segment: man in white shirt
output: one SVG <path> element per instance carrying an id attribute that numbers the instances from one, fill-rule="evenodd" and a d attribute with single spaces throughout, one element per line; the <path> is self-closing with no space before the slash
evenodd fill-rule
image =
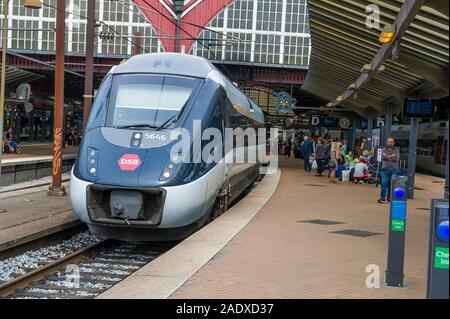
<path id="1" fill-rule="evenodd" d="M 371 174 L 369 174 L 368 169 L 367 161 L 365 158 L 361 158 L 361 159 L 356 165 L 354 169 L 354 176 L 353 174 L 354 182 L 356 183 L 360 182 L 362 184 L 368 180 L 371 176 Z"/>

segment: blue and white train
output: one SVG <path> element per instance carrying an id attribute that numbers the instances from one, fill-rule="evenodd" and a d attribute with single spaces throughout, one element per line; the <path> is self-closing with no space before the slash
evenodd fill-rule
<path id="1" fill-rule="evenodd" d="M 169 154 L 175 142 L 169 138 L 175 128 L 185 128 L 193 138 L 194 121 L 201 120 L 201 129 L 214 128 L 222 132 L 227 128 L 264 128 L 264 116 L 260 108 L 247 97 L 206 59 L 182 54 L 163 53 L 137 55 L 120 65 L 113 68 L 103 81 L 95 99 L 75 164 L 72 170 L 70 184 L 70 195 L 74 211 L 82 221 L 87 223 L 92 232 L 100 236 L 122 240 L 178 240 L 184 238 L 226 209 L 259 175 L 259 162 L 230 163 L 224 160 L 225 151 L 220 161 L 181 162 Z M 246 142 L 243 146 L 233 146 L 245 152 L 250 145 Z M 195 144 L 193 140 L 189 146 L 194 153 Z"/>

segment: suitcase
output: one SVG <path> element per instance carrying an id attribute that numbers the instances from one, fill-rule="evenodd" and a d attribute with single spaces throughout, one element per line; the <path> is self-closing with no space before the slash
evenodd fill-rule
<path id="1" fill-rule="evenodd" d="M 345 170 L 343 171 L 342 172 L 342 182 L 348 182 L 350 179 L 350 172 L 349 170 Z"/>

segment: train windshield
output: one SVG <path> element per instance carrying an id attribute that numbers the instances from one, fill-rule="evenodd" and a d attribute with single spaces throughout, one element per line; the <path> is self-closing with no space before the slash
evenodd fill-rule
<path id="1" fill-rule="evenodd" d="M 173 125 L 185 106 L 187 105 L 194 91 L 199 84 L 199 80 L 191 78 L 174 76 L 150 75 L 134 75 L 115 75 L 113 81 L 108 116 L 107 125 L 115 127 L 133 127 L 133 126 L 157 128 L 163 126 L 167 128 Z"/>

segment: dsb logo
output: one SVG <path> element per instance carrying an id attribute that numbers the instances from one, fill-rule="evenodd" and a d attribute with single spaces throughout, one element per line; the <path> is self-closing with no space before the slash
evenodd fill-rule
<path id="1" fill-rule="evenodd" d="M 121 170 L 126 171 L 133 171 L 137 169 L 141 164 L 142 162 L 140 158 L 137 154 L 125 154 L 118 160 L 118 164 Z"/>

